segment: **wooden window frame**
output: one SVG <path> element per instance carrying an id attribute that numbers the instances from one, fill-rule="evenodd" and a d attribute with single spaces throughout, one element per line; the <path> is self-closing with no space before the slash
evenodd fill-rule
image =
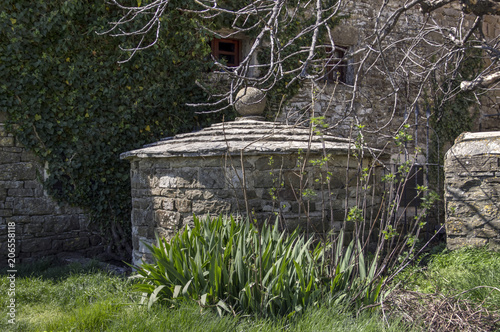
<path id="1" fill-rule="evenodd" d="M 226 63 L 226 66 L 231 67 L 236 67 L 240 64 L 241 60 L 241 40 L 235 39 L 222 39 L 214 38 L 211 42 L 211 46 L 212 54 L 217 61 L 221 61 L 221 56 L 227 55 L 230 56 L 234 56 L 234 63 Z M 225 51 L 220 49 L 220 43 L 226 43 L 235 45 L 234 52 Z"/>
<path id="2" fill-rule="evenodd" d="M 331 47 L 326 48 L 326 52 L 330 57 L 330 58 L 326 65 L 326 73 L 325 78 L 327 82 L 334 83 L 343 83 L 347 84 L 348 68 L 349 65 L 346 56 L 347 47 L 337 46 L 333 52 Z"/>

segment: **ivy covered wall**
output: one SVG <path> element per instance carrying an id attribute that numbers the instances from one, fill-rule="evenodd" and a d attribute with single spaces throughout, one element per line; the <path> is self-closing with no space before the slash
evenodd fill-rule
<path id="1" fill-rule="evenodd" d="M 47 166 L 46 190 L 56 200 L 85 209 L 93 222 L 111 239 L 110 244 L 114 252 L 123 254 L 129 252 L 130 190 L 129 163 L 119 159 L 119 154 L 176 133 L 192 131 L 229 115 L 221 113 L 211 116 L 196 115 L 194 109 L 186 106 L 187 102 L 205 101 L 206 97 L 195 83 L 198 77 L 208 70 L 209 36 L 199 31 L 195 20 L 184 13 L 169 11 L 163 19 L 164 28 L 159 42 L 155 47 L 138 53 L 128 62 L 120 64 L 129 55 L 119 49 L 120 39 L 98 35 L 95 31 L 106 31 L 109 22 L 123 14 L 115 7 L 111 7 L 101 0 L 4 0 L 0 5 L 0 112 L 7 113 L 7 129 Z"/>

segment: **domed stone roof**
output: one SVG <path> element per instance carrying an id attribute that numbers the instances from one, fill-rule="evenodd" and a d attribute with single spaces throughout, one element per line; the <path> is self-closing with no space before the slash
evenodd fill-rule
<path id="1" fill-rule="evenodd" d="M 292 126 L 274 122 L 258 121 L 246 118 L 240 118 L 235 121 L 215 124 L 198 132 L 181 134 L 174 137 L 164 139 L 158 142 L 144 146 L 143 148 L 123 153 L 121 159 L 148 158 L 191 157 L 217 156 L 226 154 L 239 155 L 242 149 L 246 155 L 273 154 L 284 154 L 295 153 L 300 150 L 320 153 L 324 151 L 333 154 L 346 154 L 349 149 L 354 149 L 354 143 L 348 139 L 336 137 L 328 134 L 313 134 L 310 128 L 298 126 Z"/>

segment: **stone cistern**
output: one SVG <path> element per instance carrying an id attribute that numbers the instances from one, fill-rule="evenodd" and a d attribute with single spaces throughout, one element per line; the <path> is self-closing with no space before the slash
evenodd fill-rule
<path id="1" fill-rule="evenodd" d="M 131 164 L 132 204 L 133 264 L 139 264 L 143 258 L 149 260 L 148 251 L 144 243 L 154 243 L 156 234 L 169 238 L 193 219 L 193 214 L 200 217 L 231 213 L 244 215 L 248 212 L 258 222 L 275 221 L 278 216 L 284 228 L 291 229 L 299 226 L 305 230 L 317 233 L 340 227 L 345 217 L 345 208 L 354 204 L 355 181 L 349 181 L 357 176 L 358 161 L 348 153 L 354 149 L 354 145 L 350 140 L 316 132 L 310 127 L 291 126 L 275 122 L 266 122 L 261 115 L 265 106 L 265 94 L 254 88 L 248 88 L 239 92 L 235 106 L 241 117 L 231 122 L 218 123 L 200 131 L 167 138 L 139 149 L 123 153 L 120 158 L 129 160 Z M 328 174 L 325 165 L 321 166 L 321 160 L 328 160 Z M 371 159 L 365 158 L 362 163 L 367 166 Z"/>

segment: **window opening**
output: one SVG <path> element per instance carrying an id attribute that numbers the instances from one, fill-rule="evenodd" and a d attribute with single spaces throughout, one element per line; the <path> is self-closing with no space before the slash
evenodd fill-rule
<path id="1" fill-rule="evenodd" d="M 213 39 L 211 43 L 212 54 L 216 59 L 225 63 L 229 67 L 235 67 L 239 65 L 241 60 L 240 51 L 241 53 L 241 41 L 236 39 Z"/>
<path id="2" fill-rule="evenodd" d="M 347 80 L 348 62 L 345 56 L 346 52 L 346 48 L 338 47 L 337 45 L 332 53 L 332 48 L 326 48 L 327 55 L 329 55 L 329 60 L 326 66 L 326 72 L 327 70 L 326 79 L 329 82 L 335 82 L 348 83 Z"/>

